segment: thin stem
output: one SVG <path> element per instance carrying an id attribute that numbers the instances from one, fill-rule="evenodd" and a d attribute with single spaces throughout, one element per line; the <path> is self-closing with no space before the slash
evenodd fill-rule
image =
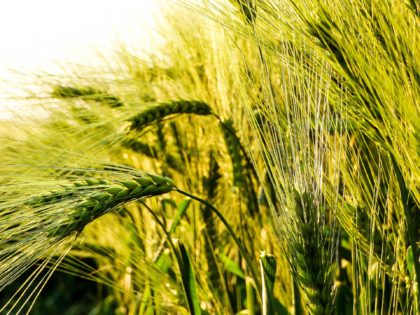
<path id="1" fill-rule="evenodd" d="M 166 240 L 169 244 L 173 252 L 178 259 L 182 259 L 181 258 L 176 251 L 174 243 L 172 241 L 170 233 L 166 230 L 166 228 L 164 224 L 155 213 L 145 202 L 141 202 L 141 203 L 148 211 L 152 216 L 155 221 L 162 229 L 166 237 Z M 156 262 L 155 260 L 154 263 Z"/>
<path id="2" fill-rule="evenodd" d="M 175 192 L 176 191 L 209 207 L 217 216 L 222 222 L 234 240 L 237 245 L 242 256 L 243 256 L 255 282 L 256 288 L 258 290 L 260 302 L 262 297 L 262 289 L 258 279 L 257 273 L 255 269 L 251 258 L 242 244 L 242 241 L 238 238 L 230 225 L 221 213 L 220 211 L 207 201 L 189 193 L 179 189 L 180 188 L 175 188 Z"/>
<path id="3" fill-rule="evenodd" d="M 182 255 L 179 250 L 176 249 L 175 245 L 172 241 L 170 233 L 166 229 L 164 224 L 158 217 L 151 208 L 143 202 L 142 203 L 153 217 L 162 229 L 166 236 L 168 242 L 171 248 L 177 259 L 179 270 L 180 273 L 185 295 L 187 299 L 188 306 L 191 314 L 201 314 L 200 310 L 198 305 L 195 305 L 191 292 L 191 289 L 189 285 L 187 280 L 188 276 L 185 278 L 186 275 L 184 271 L 185 270 L 183 264 L 183 259 Z"/>
<path id="4" fill-rule="evenodd" d="M 293 279 L 292 282 L 292 291 L 293 301 L 294 311 L 294 315 L 302 315 L 301 302 L 299 287 L 295 279 Z"/>

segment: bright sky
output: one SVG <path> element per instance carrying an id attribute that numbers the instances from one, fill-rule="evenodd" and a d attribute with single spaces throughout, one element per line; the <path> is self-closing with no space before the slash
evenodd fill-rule
<path id="1" fill-rule="evenodd" d="M 10 118 L 8 106 L 18 110 L 15 103 L 5 100 L 11 90 L 5 82 L 14 82 L 13 72 L 38 72 L 43 71 L 59 73 L 59 68 L 55 65 L 67 62 L 93 65 L 98 63 L 97 52 L 105 53 L 110 52 L 118 42 L 138 43 L 138 47 L 145 47 L 150 46 L 151 41 L 149 36 L 155 26 L 153 17 L 159 14 L 158 0 L 14 0 L 0 2 L 0 118 Z"/>

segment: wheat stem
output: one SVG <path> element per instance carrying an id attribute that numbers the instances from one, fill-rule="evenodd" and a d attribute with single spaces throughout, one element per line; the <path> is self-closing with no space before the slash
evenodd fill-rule
<path id="1" fill-rule="evenodd" d="M 207 206 L 207 207 L 211 209 L 222 222 L 227 230 L 234 240 L 238 247 L 241 254 L 244 258 L 254 280 L 256 286 L 259 293 L 260 302 L 262 297 L 262 291 L 261 286 L 258 279 L 257 272 L 254 267 L 252 260 L 250 256 L 247 252 L 241 241 L 237 236 L 230 225 L 219 210 L 211 204 L 205 200 L 198 197 L 182 190 L 178 188 L 175 188 L 175 192 L 176 191 Z"/>

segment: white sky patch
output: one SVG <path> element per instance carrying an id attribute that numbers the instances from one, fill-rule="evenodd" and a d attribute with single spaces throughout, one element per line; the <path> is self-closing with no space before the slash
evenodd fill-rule
<path id="1" fill-rule="evenodd" d="M 155 18 L 159 13 L 159 3 L 166 1 L 152 0 L 15 0 L 0 2 L 0 119 L 11 118 L 10 109 L 19 110 L 23 105 L 10 99 L 11 95 L 17 94 L 20 88 L 13 84 L 21 81 L 21 77 L 17 79 L 16 73 L 38 73 L 47 72 L 51 74 L 63 74 L 62 66 L 67 62 L 92 66 L 100 65 L 100 58 L 97 58 L 99 52 L 103 55 L 112 52 L 121 42 L 131 45 L 135 48 L 149 49 L 152 44 L 151 34 L 155 28 Z"/>

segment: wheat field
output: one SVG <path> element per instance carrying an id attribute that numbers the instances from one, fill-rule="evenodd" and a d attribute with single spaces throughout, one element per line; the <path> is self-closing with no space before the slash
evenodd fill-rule
<path id="1" fill-rule="evenodd" d="M 293 315 L 374 314 L 420 314 L 420 250 L 420 59 L 418 52 L 420 33 L 420 5 L 414 0 L 312 0 L 207 0 L 170 2 L 159 27 L 166 43 L 143 58 L 121 49 L 108 68 L 70 72 L 66 78 L 46 76 L 38 79 L 39 90 L 25 99 L 43 115 L 21 115 L 0 127 L 0 314 L 151 314 L 289 314 Z"/>

